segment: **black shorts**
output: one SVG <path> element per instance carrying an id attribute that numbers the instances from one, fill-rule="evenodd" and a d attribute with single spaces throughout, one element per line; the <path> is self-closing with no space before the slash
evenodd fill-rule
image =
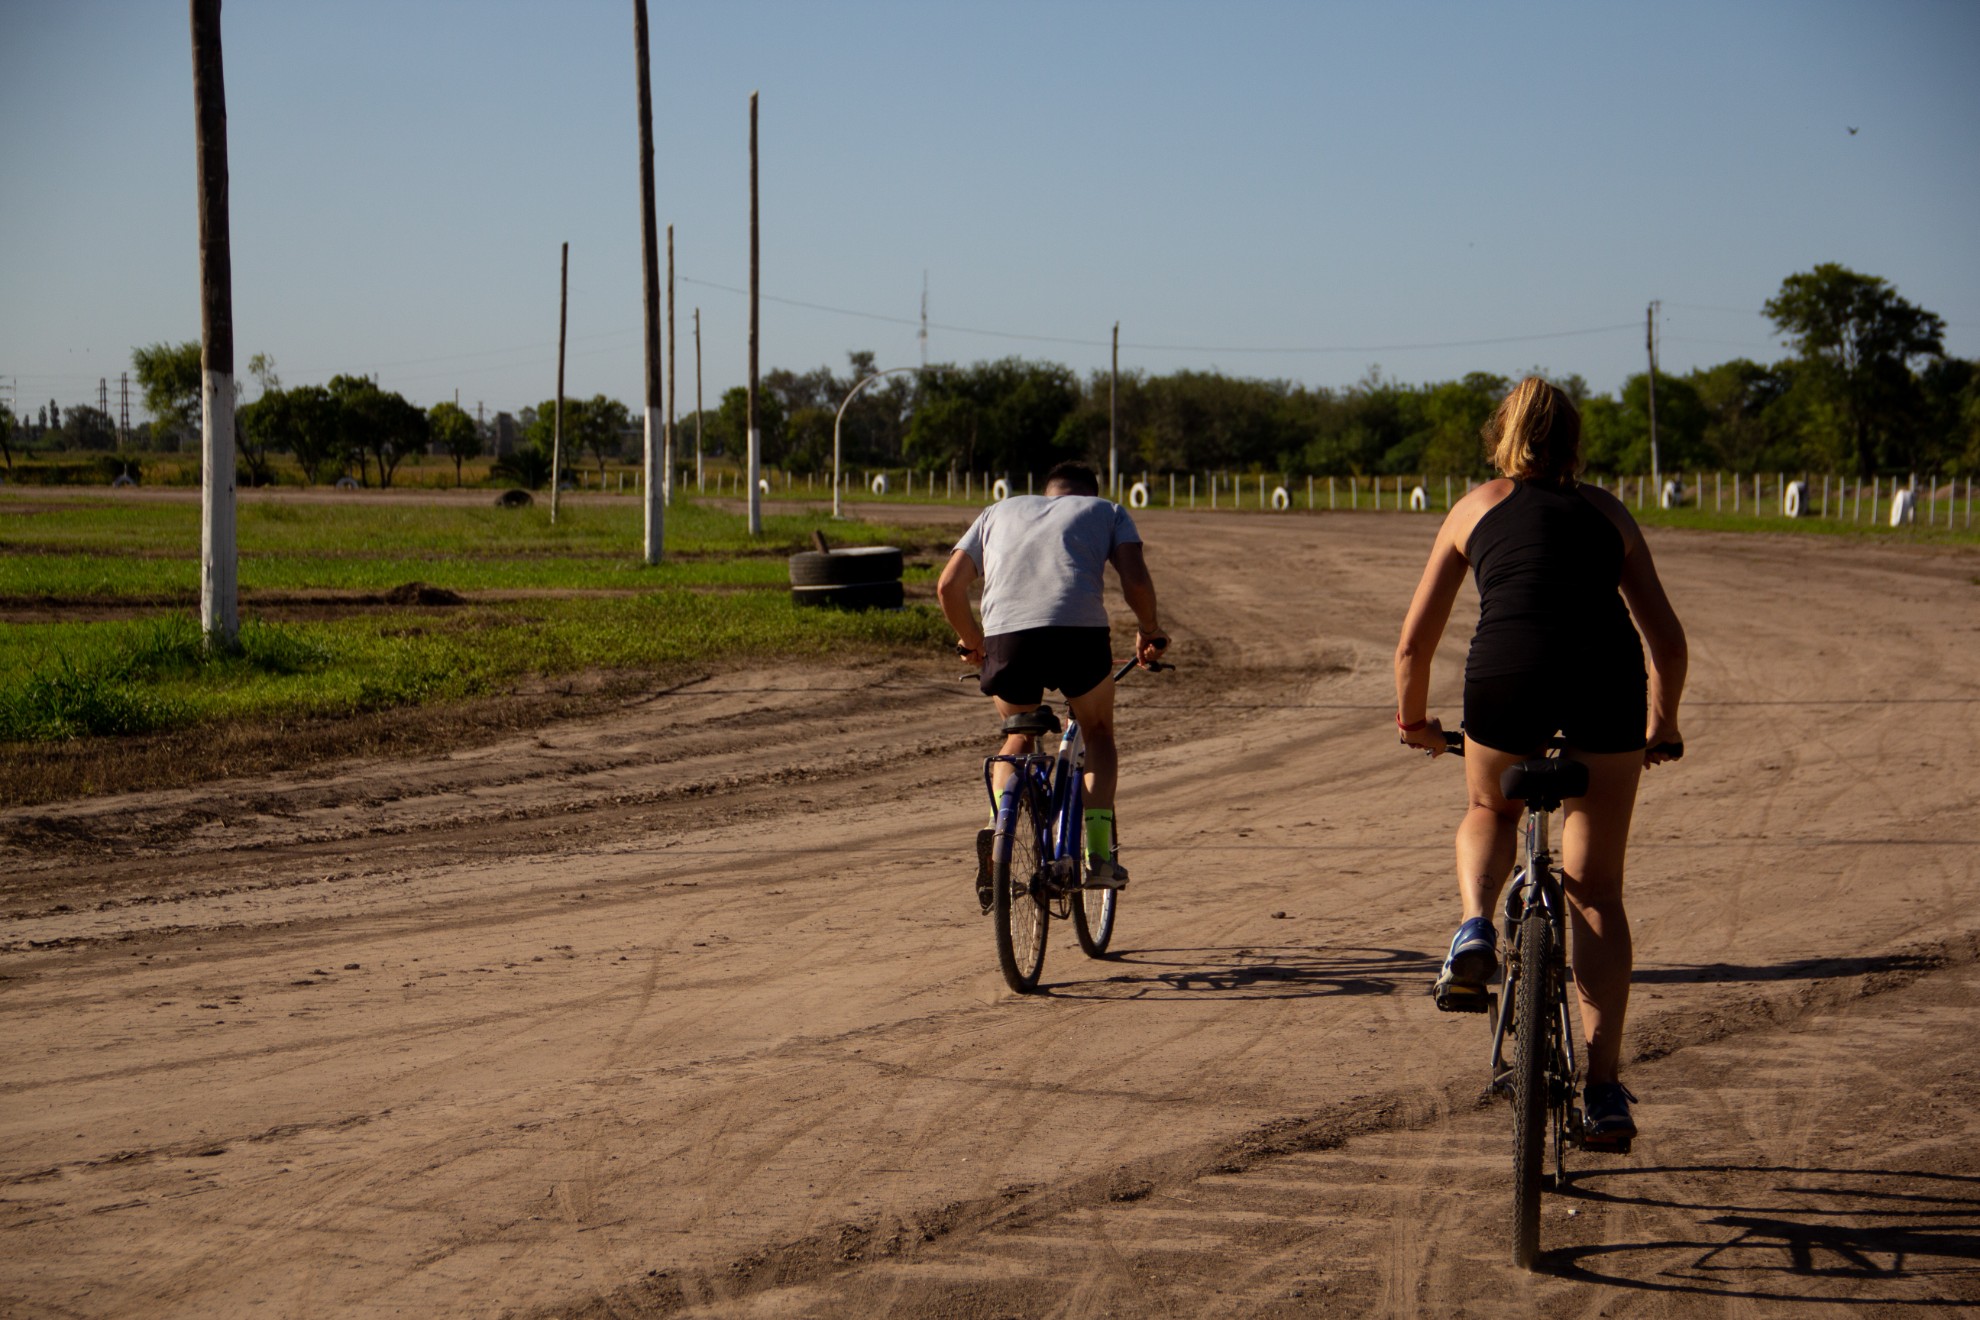
<path id="1" fill-rule="evenodd" d="M 1045 627 L 985 637 L 980 691 L 1014 705 L 1029 706 L 1040 704 L 1045 688 L 1054 688 L 1069 698 L 1082 696 L 1108 677 L 1113 664 L 1109 629 L 1102 627 Z"/>
<path id="2" fill-rule="evenodd" d="M 1596 674 L 1547 675 L 1532 673 L 1467 679 L 1463 692 L 1465 736 L 1495 750 L 1518 754 L 1536 752 L 1557 732 L 1575 750 L 1597 754 L 1639 751 L 1646 746 L 1647 678 L 1626 669 Z"/>

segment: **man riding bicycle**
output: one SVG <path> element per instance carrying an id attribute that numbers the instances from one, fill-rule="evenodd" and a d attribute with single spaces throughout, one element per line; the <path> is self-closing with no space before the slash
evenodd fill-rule
<path id="1" fill-rule="evenodd" d="M 1121 889 L 1129 878 L 1115 856 L 1114 803 L 1119 764 L 1113 726 L 1113 664 L 1104 588 L 1104 568 L 1111 563 L 1138 624 L 1133 658 L 1146 666 L 1168 645 L 1138 532 L 1125 508 L 1100 497 L 1097 474 L 1085 464 L 1065 462 L 1048 472 L 1042 496 L 1009 497 L 986 508 L 958 543 L 937 584 L 938 599 L 966 660 L 982 666 L 980 686 L 1003 718 L 1038 709 L 1046 687 L 1061 691 L 1085 739 L 1084 812 L 1088 885 Z M 993 830 L 979 831 L 977 889 L 988 906 L 988 860 Z M 1032 736 L 1011 733 L 1001 751 L 1019 757 L 1032 751 Z M 983 577 L 981 626 L 971 609 L 969 584 Z M 996 766 L 995 791 L 1004 794 L 1013 773 L 1008 763 Z"/>

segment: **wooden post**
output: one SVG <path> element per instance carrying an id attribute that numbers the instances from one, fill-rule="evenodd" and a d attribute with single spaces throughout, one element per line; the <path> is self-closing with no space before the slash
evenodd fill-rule
<path id="1" fill-rule="evenodd" d="M 747 434 L 748 530 L 751 536 L 762 535 L 762 518 L 759 479 L 761 460 L 761 443 L 756 407 L 758 378 L 760 284 L 759 280 L 758 92 L 752 91 L 749 102 L 749 178 L 750 196 L 749 229 L 750 302 L 749 307 L 746 422 Z"/>
<path id="2" fill-rule="evenodd" d="M 644 527 L 643 552 L 646 565 L 658 564 L 663 557 L 665 503 L 672 480 L 667 466 L 666 437 L 661 415 L 660 322 L 657 228 L 649 60 L 649 34 L 646 0 L 634 0 L 641 202 L 644 407 L 643 411 Z M 562 349 L 560 345 L 559 407 L 562 393 Z"/>
<path id="3" fill-rule="evenodd" d="M 550 521 L 554 526 L 558 516 L 562 454 L 561 446 L 567 321 L 568 242 L 563 242 L 561 250 L 560 307 L 556 389 L 553 419 L 553 469 L 551 475 Z M 652 478 L 651 467 L 649 463 L 648 476 L 650 489 Z"/>
<path id="4" fill-rule="evenodd" d="M 667 470 L 666 503 L 671 505 L 675 462 L 675 441 L 677 414 L 676 357 L 674 227 L 670 222 L 666 232 L 667 272 L 666 311 L 666 385 L 667 413 L 665 433 L 665 445 Z"/>
<path id="5" fill-rule="evenodd" d="M 695 465 L 697 492 L 706 489 L 703 466 L 703 435 L 702 358 L 699 307 L 694 308 L 694 327 L 696 383 L 696 432 Z"/>
<path id="6" fill-rule="evenodd" d="M 190 0 L 190 13 L 196 141 L 202 332 L 201 373 L 202 430 L 201 627 L 208 650 L 232 650 L 238 637 L 234 380 L 227 134 L 219 0 Z"/>
<path id="7" fill-rule="evenodd" d="M 1117 472 L 1117 402 L 1119 323 L 1113 325 L 1112 342 L 1112 364 L 1110 372 L 1109 413 L 1109 498 L 1118 501 L 1120 497 Z"/>

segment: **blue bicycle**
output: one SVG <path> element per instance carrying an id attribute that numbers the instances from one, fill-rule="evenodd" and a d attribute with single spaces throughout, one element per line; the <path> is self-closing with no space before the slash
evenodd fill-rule
<path id="1" fill-rule="evenodd" d="M 1083 796 L 1084 745 L 1076 719 L 1063 724 L 1048 705 L 1006 718 L 1001 732 L 1033 738 L 1032 751 L 1022 755 L 995 754 L 984 761 L 984 781 L 996 814 L 990 864 L 991 906 L 1000 969 L 1008 985 L 1018 994 L 1035 991 L 1041 973 L 1051 918 L 1071 919 L 1081 948 L 1089 957 L 1103 957 L 1112 938 L 1120 899 L 1119 890 L 1090 887 L 1084 883 Z M 1001 802 L 994 783 L 995 766 L 1009 764 L 1015 772 Z M 1061 735 L 1057 749 L 1047 753 L 1037 740 L 1054 732 Z M 1111 676 L 1117 683 L 1137 666 L 1131 659 Z M 1158 661 L 1145 666 L 1153 671 L 1174 668 Z"/>

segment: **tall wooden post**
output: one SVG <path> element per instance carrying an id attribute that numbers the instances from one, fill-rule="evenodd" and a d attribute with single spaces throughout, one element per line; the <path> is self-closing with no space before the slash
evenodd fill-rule
<path id="1" fill-rule="evenodd" d="M 695 414 L 696 441 L 695 448 L 696 485 L 698 491 L 705 489 L 703 468 L 702 367 L 701 338 L 698 306 L 693 312 L 694 328 L 696 388 L 695 401 L 696 405 Z"/>
<path id="2" fill-rule="evenodd" d="M 644 321 L 644 561 L 649 565 L 660 563 L 663 553 L 665 487 L 669 479 L 664 470 L 666 439 L 660 416 L 661 398 L 659 289 L 647 9 L 645 0 L 634 0 L 639 133 Z"/>
<path id="3" fill-rule="evenodd" d="M 666 429 L 666 487 L 668 504 L 672 503 L 672 484 L 675 478 L 678 399 L 676 384 L 676 351 L 674 227 L 671 223 L 667 226 L 666 353 L 666 390 L 667 406 Z"/>
<path id="4" fill-rule="evenodd" d="M 1109 499 L 1119 500 L 1117 461 L 1117 422 L 1118 348 L 1119 325 L 1117 321 L 1113 326 L 1112 345 L 1112 364 L 1110 374 L 1109 415 Z"/>
<path id="5" fill-rule="evenodd" d="M 564 242 L 561 246 L 560 304 L 556 389 L 553 417 L 553 460 L 551 478 L 550 521 L 554 526 L 558 515 L 562 462 L 562 422 L 564 395 L 567 319 L 568 263 L 568 242 Z"/>
<path id="6" fill-rule="evenodd" d="M 196 130 L 202 331 L 202 385 L 201 627 L 208 649 L 229 649 L 236 643 L 238 631 L 236 516 L 234 343 L 232 322 L 228 155 L 220 14 L 221 0 L 190 0 L 190 14 Z"/>
<path id="7" fill-rule="evenodd" d="M 750 300 L 749 305 L 746 420 L 747 432 L 748 531 L 753 536 L 762 534 L 762 517 L 760 485 L 761 443 L 756 407 L 759 378 L 759 343 L 760 273 L 758 165 L 758 92 L 752 91 L 749 104 L 749 172 L 750 194 L 749 230 Z"/>
<path id="8" fill-rule="evenodd" d="M 1659 303 L 1652 300 L 1646 313 L 1646 345 L 1648 357 L 1648 412 L 1652 486 L 1657 489 L 1661 504 L 1661 486 L 1655 406 L 1655 382 L 1656 368 L 1654 320 Z"/>

